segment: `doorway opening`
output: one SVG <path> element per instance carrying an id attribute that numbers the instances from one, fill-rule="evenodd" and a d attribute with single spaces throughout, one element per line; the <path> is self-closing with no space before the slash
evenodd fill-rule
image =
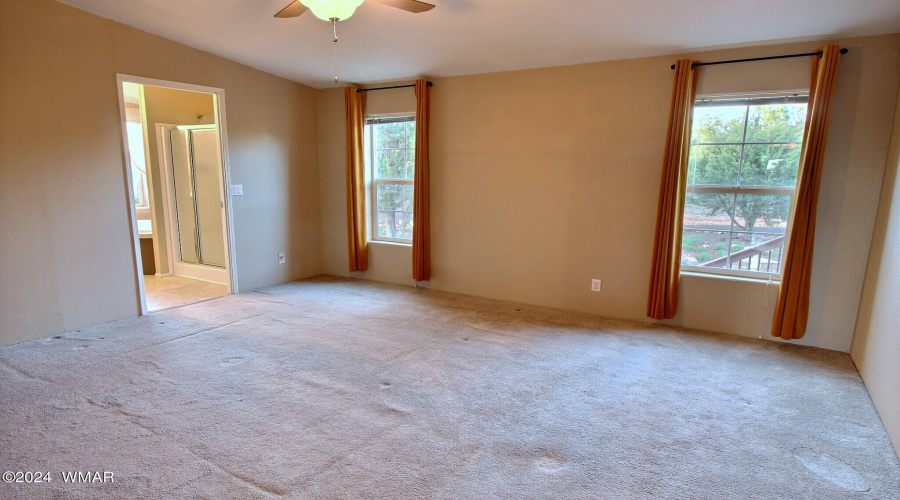
<path id="1" fill-rule="evenodd" d="M 210 299 L 237 292 L 231 210 L 228 188 L 229 175 L 224 107 L 224 93 L 221 89 L 122 75 L 118 75 L 129 209 L 133 228 L 135 270 L 139 291 L 141 315 Z"/>

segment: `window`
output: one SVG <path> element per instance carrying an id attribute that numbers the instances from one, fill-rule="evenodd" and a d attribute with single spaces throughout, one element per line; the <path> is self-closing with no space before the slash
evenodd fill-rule
<path id="1" fill-rule="evenodd" d="M 134 201 L 136 209 L 149 209 L 149 202 L 148 179 L 145 161 L 143 138 L 143 132 L 141 123 L 126 122 L 126 133 L 128 138 L 130 155 L 132 170 L 132 177 Z"/>
<path id="2" fill-rule="evenodd" d="M 806 116 L 807 96 L 794 94 L 790 96 L 747 97 L 721 99 L 699 98 L 695 105 L 687 179 L 687 189 L 682 240 L 682 265 L 686 270 L 750 276 L 780 276 L 788 222 L 796 186 L 801 145 Z"/>
<path id="3" fill-rule="evenodd" d="M 367 118 L 365 126 L 366 159 L 371 181 L 370 195 L 371 229 L 371 240 L 411 243 L 413 224 L 413 203 L 415 164 L 415 116 L 384 116 Z"/>

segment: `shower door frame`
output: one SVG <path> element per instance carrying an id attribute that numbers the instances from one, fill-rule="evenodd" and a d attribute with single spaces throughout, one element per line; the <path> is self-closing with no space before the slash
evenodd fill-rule
<path id="1" fill-rule="evenodd" d="M 214 130 L 219 128 L 215 125 L 184 125 L 161 123 L 155 123 L 160 171 L 160 176 L 163 186 L 162 198 L 167 239 L 167 264 L 171 275 L 186 277 L 227 285 L 228 281 L 227 271 L 228 253 L 226 248 L 226 261 L 225 266 L 217 266 L 210 264 L 188 262 L 181 260 L 181 247 L 179 223 L 177 219 L 174 174 L 174 169 L 170 136 L 171 131 L 182 129 L 191 130 Z M 220 170 L 218 177 L 219 190 L 223 200 L 225 196 L 225 180 Z M 202 254 L 199 249 L 199 224 L 197 233 L 198 257 Z M 221 166 L 222 160 L 220 151 L 218 159 Z"/>
<path id="2" fill-rule="evenodd" d="M 227 188 L 230 184 L 231 173 L 227 133 L 225 98 L 224 89 L 124 74 L 116 74 L 118 95 L 120 106 L 120 117 L 123 142 L 123 167 L 126 181 L 125 192 L 130 218 L 135 278 L 137 286 L 139 315 L 149 314 L 146 297 L 136 212 L 132 198 L 133 194 L 133 181 L 130 161 L 132 154 L 142 154 L 146 152 L 130 152 L 128 146 L 123 89 L 123 83 L 130 83 L 212 94 L 214 98 L 215 123 L 219 134 L 219 153 L 222 170 L 220 175 L 224 207 L 223 220 L 225 235 L 226 268 L 228 293 L 239 293 L 237 274 L 233 222 L 234 218 L 230 194 Z M 168 194 L 165 189 L 162 194 L 165 208 L 168 203 Z M 143 123 L 145 130 L 152 124 Z M 170 263 L 173 257 L 169 254 Z"/>

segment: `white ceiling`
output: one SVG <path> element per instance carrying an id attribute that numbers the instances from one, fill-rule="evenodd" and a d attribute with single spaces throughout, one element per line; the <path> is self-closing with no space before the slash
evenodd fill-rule
<path id="1" fill-rule="evenodd" d="M 680 53 L 694 49 L 845 36 L 858 36 L 900 32 L 900 0 L 430 0 L 437 8 L 417 15 L 366 1 L 351 18 L 338 24 L 338 74 L 343 82 L 367 83 L 422 76 L 439 77 Z M 308 12 L 299 18 L 277 19 L 272 16 L 290 0 L 60 0 L 67 4 L 317 88 L 334 86 L 331 26 Z"/>

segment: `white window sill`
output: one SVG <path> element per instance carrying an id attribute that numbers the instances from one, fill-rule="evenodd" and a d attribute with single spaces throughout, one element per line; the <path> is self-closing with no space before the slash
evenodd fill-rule
<path id="1" fill-rule="evenodd" d="M 708 278 L 732 281 L 757 283 L 764 284 L 780 284 L 780 276 L 770 279 L 767 277 L 752 277 L 732 275 L 722 274 L 718 273 L 698 272 L 687 270 L 681 270 L 681 276 Z"/>
<path id="2" fill-rule="evenodd" d="M 371 244 L 391 246 L 404 247 L 411 247 L 413 243 L 406 243 L 389 241 L 379 240 L 369 240 L 368 243 Z"/>

